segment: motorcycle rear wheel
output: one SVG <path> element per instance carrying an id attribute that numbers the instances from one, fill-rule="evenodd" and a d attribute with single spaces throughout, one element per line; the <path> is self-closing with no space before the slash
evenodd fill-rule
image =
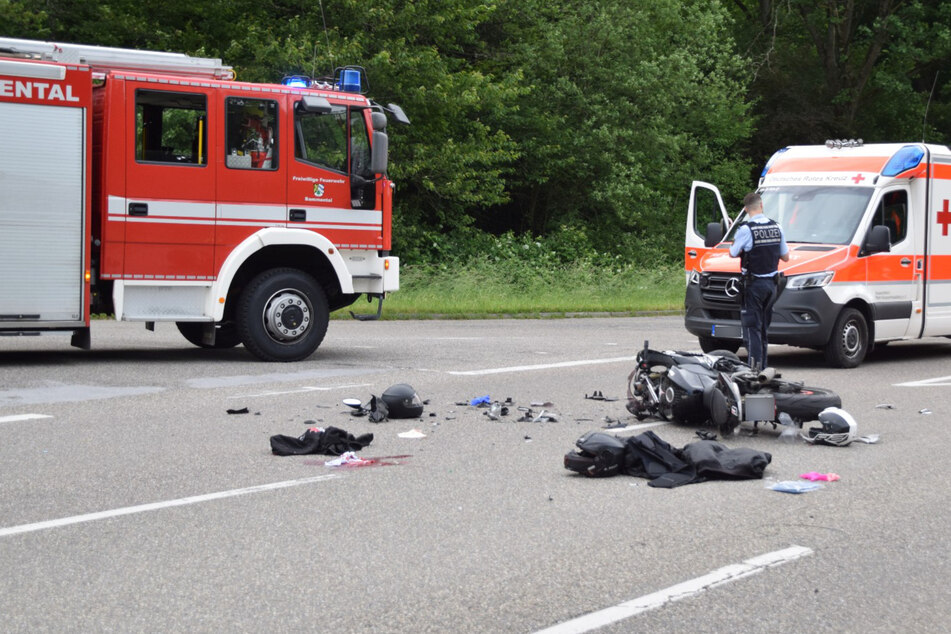
<path id="1" fill-rule="evenodd" d="M 804 386 L 797 391 L 790 393 L 774 392 L 775 403 L 777 415 L 782 412 L 786 413 L 792 418 L 799 423 L 818 419 L 818 414 L 823 410 L 829 407 L 841 407 L 841 398 L 835 392 L 822 388 Z"/>

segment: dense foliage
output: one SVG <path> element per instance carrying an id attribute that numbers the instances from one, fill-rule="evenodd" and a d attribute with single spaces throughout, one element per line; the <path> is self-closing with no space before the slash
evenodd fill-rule
<path id="1" fill-rule="evenodd" d="M 414 122 L 410 127 L 391 126 L 391 174 L 397 182 L 396 248 L 407 261 L 441 263 L 493 256 L 502 245 L 527 245 L 525 253 L 551 253 L 550 262 L 677 262 L 690 180 L 703 179 L 719 185 L 732 205 L 755 183 L 754 174 L 774 150 L 788 144 L 819 143 L 830 137 L 863 137 L 866 142 L 920 140 L 948 143 L 951 132 L 951 3 L 914 0 L 602 0 L 590 3 L 556 0 L 171 0 L 155 4 L 129 0 L 0 0 L 0 35 L 183 52 L 224 58 L 244 80 L 273 81 L 288 73 L 329 74 L 334 67 L 353 62 L 367 67 L 374 99 L 399 103 Z"/>

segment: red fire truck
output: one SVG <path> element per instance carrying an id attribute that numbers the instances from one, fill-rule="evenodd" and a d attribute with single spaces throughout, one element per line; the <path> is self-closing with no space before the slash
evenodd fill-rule
<path id="1" fill-rule="evenodd" d="M 228 348 L 241 343 L 259 359 L 294 362 L 313 354 L 325 335 L 330 312 L 352 304 L 360 295 L 378 299 L 377 318 L 387 292 L 398 289 L 399 259 L 390 255 L 393 184 L 387 177 L 387 113 L 400 123 L 410 123 L 398 105 L 381 106 L 363 96 L 365 81 L 358 67 L 340 68 L 327 83 L 297 78 L 285 85 L 241 83 L 221 60 L 168 53 L 0 38 L 0 136 L 5 144 L 0 163 L 0 335 L 71 333 L 73 346 L 90 348 L 90 313 L 110 313 L 120 320 L 144 322 L 150 331 L 156 322 L 174 322 L 187 341 L 205 348 Z"/>

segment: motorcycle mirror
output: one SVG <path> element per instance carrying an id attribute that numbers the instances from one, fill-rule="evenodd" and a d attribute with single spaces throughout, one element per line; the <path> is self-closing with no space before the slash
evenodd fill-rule
<path id="1" fill-rule="evenodd" d="M 346 398 L 342 400 L 343 404 L 354 409 L 358 409 L 362 407 L 362 403 L 359 399 L 351 398 Z"/>

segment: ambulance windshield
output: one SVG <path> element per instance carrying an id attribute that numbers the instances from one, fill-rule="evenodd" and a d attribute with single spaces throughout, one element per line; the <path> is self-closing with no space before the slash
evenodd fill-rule
<path id="1" fill-rule="evenodd" d="M 849 244 L 867 208 L 873 189 L 854 187 L 798 187 L 770 187 L 759 191 L 763 199 L 765 215 L 779 223 L 783 229 L 787 243 Z M 744 214 L 733 226 L 725 240 L 730 241 L 741 223 L 746 219 Z"/>

